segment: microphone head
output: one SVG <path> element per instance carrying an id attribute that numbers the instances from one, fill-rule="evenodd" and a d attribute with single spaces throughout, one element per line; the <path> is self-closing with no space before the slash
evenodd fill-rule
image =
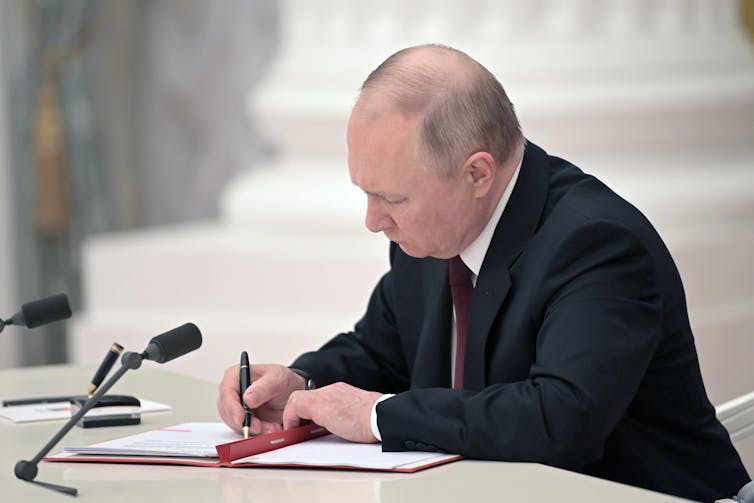
<path id="1" fill-rule="evenodd" d="M 202 345 L 202 336 L 198 328 L 192 323 L 185 324 L 152 338 L 144 352 L 147 359 L 160 363 L 164 363 L 188 353 L 197 349 Z"/>
<path id="2" fill-rule="evenodd" d="M 28 328 L 33 328 L 64 319 L 70 318 L 72 314 L 66 294 L 59 294 L 23 304 L 21 310 L 12 317 L 13 325 L 24 325 Z"/>

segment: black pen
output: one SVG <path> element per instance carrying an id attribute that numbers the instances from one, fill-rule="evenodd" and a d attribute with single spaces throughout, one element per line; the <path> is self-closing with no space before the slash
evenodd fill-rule
<path id="1" fill-rule="evenodd" d="M 244 408 L 243 434 L 245 439 L 249 438 L 252 414 L 251 410 L 246 404 L 244 400 L 244 394 L 246 390 L 251 384 L 251 378 L 249 360 L 247 352 L 243 351 L 241 354 L 240 365 L 240 394 L 241 402 Z"/>
<path id="2" fill-rule="evenodd" d="M 120 355 L 123 351 L 124 348 L 116 342 L 113 342 L 91 381 L 88 387 L 88 397 L 91 398 L 96 390 L 110 371 Z"/>
<path id="3" fill-rule="evenodd" d="M 112 368 L 117 360 L 118 356 L 122 353 L 124 348 L 116 342 L 114 342 L 97 370 L 88 387 L 88 397 L 91 398 L 93 394 Z M 62 396 L 38 397 L 20 399 L 2 400 L 3 407 L 64 402 L 69 402 L 80 397 L 80 395 L 66 395 Z"/>
<path id="4" fill-rule="evenodd" d="M 36 397 L 30 398 L 16 399 L 2 400 L 2 406 L 5 407 L 27 405 L 45 404 L 50 403 L 69 402 L 77 397 L 77 395 L 66 395 L 64 396 Z"/>

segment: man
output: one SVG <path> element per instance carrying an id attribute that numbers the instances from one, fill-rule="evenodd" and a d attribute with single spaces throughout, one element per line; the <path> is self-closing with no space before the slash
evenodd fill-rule
<path id="1" fill-rule="evenodd" d="M 395 53 L 368 77 L 351 115 L 347 132 L 350 179 L 368 195 L 366 227 L 389 237 L 391 268 L 375 288 L 366 313 L 351 332 L 338 335 L 319 350 L 299 357 L 290 369 L 274 364 L 253 367 L 253 384 L 243 398 L 257 412 L 251 430 L 259 432 L 291 427 L 308 418 L 343 437 L 357 442 L 382 442 L 383 450 L 442 450 L 480 459 L 537 462 L 703 501 L 733 495 L 750 479 L 704 391 L 679 274 L 663 242 L 643 215 L 591 176 L 523 139 L 513 108 L 499 83 L 485 68 L 461 52 L 441 46 L 420 46 Z M 225 423 L 240 431 L 243 414 L 238 395 L 238 366 L 229 368 L 220 386 L 218 408 Z M 306 391 L 313 379 L 319 388 Z"/>

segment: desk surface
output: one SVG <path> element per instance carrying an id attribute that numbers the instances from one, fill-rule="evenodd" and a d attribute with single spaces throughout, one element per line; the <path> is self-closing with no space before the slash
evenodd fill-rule
<path id="1" fill-rule="evenodd" d="M 536 464 L 491 462 L 466 460 L 412 474 L 354 472 L 349 471 L 261 468 L 255 469 L 205 468 L 171 466 L 61 463 L 40 463 L 37 480 L 77 487 L 80 501 L 137 501 L 141 502 L 188 501 L 227 501 L 331 503 L 335 501 L 392 503 L 426 501 L 437 503 L 448 502 L 517 501 L 542 502 L 565 501 L 627 503 L 683 501 L 676 498 Z M 140 370 L 128 372 L 111 391 L 118 394 L 128 394 L 171 404 L 173 411 L 144 415 L 141 425 L 88 429 L 74 428 L 51 453 L 59 452 L 64 444 L 82 445 L 187 421 L 220 421 L 215 409 L 216 385 L 159 370 L 149 361 Z M 45 502 L 66 500 L 66 496 L 16 479 L 12 471 L 17 460 L 32 458 L 63 423 L 59 421 L 40 423 L 14 424 L 0 418 L 0 444 L 2 448 L 0 467 L 0 484 L 3 501 Z M 73 366 L 45 366 L 0 371 L 0 395 L 1 399 L 84 392 L 94 368 Z"/>

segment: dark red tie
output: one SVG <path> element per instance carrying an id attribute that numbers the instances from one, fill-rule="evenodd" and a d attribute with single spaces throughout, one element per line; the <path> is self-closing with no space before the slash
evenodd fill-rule
<path id="1" fill-rule="evenodd" d="M 472 273 L 458 255 L 449 260 L 449 273 L 452 301 L 455 309 L 456 321 L 456 333 L 457 337 L 456 342 L 455 364 L 454 385 L 454 389 L 463 389 L 464 358 L 465 354 L 472 296 L 473 294 L 473 286 L 471 278 Z"/>

